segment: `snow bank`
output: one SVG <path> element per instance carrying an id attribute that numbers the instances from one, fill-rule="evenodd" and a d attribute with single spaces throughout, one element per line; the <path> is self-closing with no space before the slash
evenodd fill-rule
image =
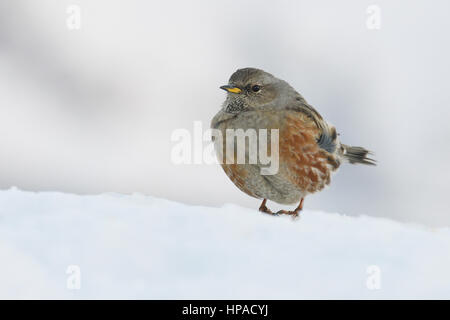
<path id="1" fill-rule="evenodd" d="M 297 221 L 287 217 L 273 217 L 234 205 L 227 205 L 221 208 L 191 206 L 147 196 L 110 194 L 83 196 L 51 192 L 33 193 L 12 189 L 0 192 L 0 298 L 193 298 L 197 299 L 240 298 L 294 299 L 305 298 L 450 298 L 450 229 L 433 230 L 379 218 L 355 217 L 305 210 Z M 80 269 L 80 275 L 66 272 L 70 264 Z M 80 281 L 80 290 L 73 286 L 75 275 Z"/>

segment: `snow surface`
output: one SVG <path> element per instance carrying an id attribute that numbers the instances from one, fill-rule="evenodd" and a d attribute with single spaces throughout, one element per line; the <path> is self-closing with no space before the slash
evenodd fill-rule
<path id="1" fill-rule="evenodd" d="M 273 217 L 234 205 L 226 205 L 220 208 L 192 206 L 138 194 L 130 195 L 108 194 L 83 196 L 53 192 L 34 193 L 12 189 L 0 192 L 0 298 L 153 298 L 234 299 L 364 298 L 450 298 L 450 229 L 433 229 L 365 216 L 356 217 L 305 210 L 300 219 L 294 220 L 289 217 Z M 81 271 L 81 289 L 67 289 L 68 265 L 78 265 Z M 373 265 L 380 269 L 380 289 L 370 290 L 366 282 L 374 275 L 366 271 Z"/>

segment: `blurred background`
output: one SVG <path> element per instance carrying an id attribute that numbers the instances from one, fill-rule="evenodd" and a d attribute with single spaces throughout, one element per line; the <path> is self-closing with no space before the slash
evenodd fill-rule
<path id="1" fill-rule="evenodd" d="M 0 6 L 0 189 L 14 187 L 35 191 L 54 190 L 84 194 L 109 192 L 132 193 L 137 192 L 187 203 L 215 206 L 230 202 L 257 209 L 259 201 L 240 192 L 229 180 L 218 165 L 176 165 L 171 161 L 172 131 L 182 128 L 193 131 L 193 121 L 201 121 L 205 130 L 225 98 L 225 93 L 219 89 L 236 69 L 249 66 L 261 68 L 289 82 L 327 119 L 338 128 L 343 142 L 373 149 L 380 164 L 376 167 L 343 165 L 328 189 L 306 199 L 305 208 L 355 215 L 363 214 L 434 226 L 450 226 L 449 183 L 450 139 L 449 116 L 450 26 L 448 1 L 363 1 L 359 0 L 279 1 L 125 1 L 1 0 Z M 373 4 L 379 15 L 373 29 Z"/>

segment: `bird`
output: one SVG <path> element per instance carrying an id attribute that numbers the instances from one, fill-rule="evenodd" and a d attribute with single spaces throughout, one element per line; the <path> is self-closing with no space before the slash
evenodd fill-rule
<path id="1" fill-rule="evenodd" d="M 328 122 L 292 87 L 285 81 L 278 78 L 269 73 L 257 68 L 241 68 L 232 74 L 227 84 L 219 87 L 227 92 L 226 98 L 221 108 L 211 121 L 211 129 L 221 134 L 221 139 L 215 139 L 217 135 L 213 136 L 215 150 L 224 171 L 231 181 L 242 191 L 252 197 L 263 200 L 258 211 L 273 215 L 290 215 L 297 218 L 302 210 L 306 196 L 322 190 L 330 183 L 332 174 L 336 172 L 342 163 L 376 165 L 376 161 L 369 156 L 374 154 L 363 147 L 352 146 L 341 143 L 335 127 Z M 227 130 L 240 130 L 278 130 L 278 171 L 273 174 L 262 174 L 262 168 L 266 166 L 259 161 L 252 163 L 236 163 L 236 154 L 231 155 L 233 161 L 222 161 L 228 157 L 226 146 L 231 140 L 226 138 Z M 298 204 L 294 210 L 281 210 L 273 213 L 267 206 L 267 200 L 284 205 Z M 249 159 L 249 153 L 246 149 L 245 156 Z M 244 146 L 248 148 L 249 139 Z"/>

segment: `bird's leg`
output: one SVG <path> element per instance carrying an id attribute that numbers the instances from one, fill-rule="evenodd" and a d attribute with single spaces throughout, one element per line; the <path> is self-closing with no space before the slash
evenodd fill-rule
<path id="1" fill-rule="evenodd" d="M 301 198 L 299 205 L 292 211 L 281 210 L 276 213 L 279 214 L 283 214 L 290 215 L 294 217 L 298 217 L 299 213 L 303 208 L 303 206 L 304 198 Z"/>
<path id="2" fill-rule="evenodd" d="M 266 205 L 267 199 L 264 199 L 262 202 L 262 203 L 259 208 L 259 211 L 264 213 L 272 215 L 276 215 L 276 213 L 273 213 L 269 208 L 268 209 Z"/>

